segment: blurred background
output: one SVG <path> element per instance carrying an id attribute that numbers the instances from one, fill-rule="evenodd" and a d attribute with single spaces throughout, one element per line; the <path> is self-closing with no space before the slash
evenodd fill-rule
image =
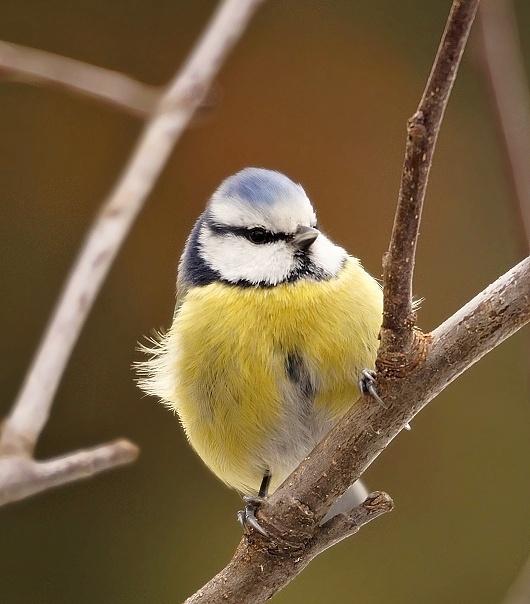
<path id="1" fill-rule="evenodd" d="M 387 249 L 403 157 L 406 120 L 416 109 L 451 3 L 433 1 L 426 12 L 424 0 L 335 0 L 270 0 L 261 7 L 215 82 L 215 107 L 195 121 L 179 143 L 109 274 L 71 359 L 36 452 L 41 459 L 126 436 L 141 446 L 138 462 L 0 509 L 0 601 L 10 604 L 175 603 L 194 592 L 228 562 L 242 534 L 234 516 L 241 505 L 238 495 L 220 484 L 188 446 L 176 419 L 153 399 L 143 397 L 134 385 L 131 364 L 140 357 L 135 344 L 152 329 L 169 325 L 173 311 L 176 264 L 187 235 L 210 194 L 225 177 L 248 165 L 279 169 L 303 185 L 317 209 L 324 231 L 359 258 L 372 274 L 380 277 L 382 253 Z M 499 603 L 530 551 L 529 328 L 525 328 L 465 373 L 413 421 L 411 433 L 401 433 L 365 474 L 369 487 L 387 490 L 395 500 L 395 511 L 365 527 L 359 534 L 323 554 L 273 601 L 279 603 Z M 70 93 L 4 80 L 0 83 L 1 255 L 0 417 L 8 412 L 88 226 L 122 170 L 142 128 L 141 120 Z M 488 91 L 478 65 L 476 38 L 470 40 L 439 141 L 427 197 L 418 252 L 414 292 L 425 299 L 418 316 L 421 328 L 431 330 L 525 255 Z M 167 0 L 107 2 L 103 0 L 1 1 L 0 38 L 117 70 L 151 84 L 164 84 L 181 64 L 216 6 L 216 1 Z M 530 4 L 520 1 L 516 6 L 525 51 L 530 67 Z"/>

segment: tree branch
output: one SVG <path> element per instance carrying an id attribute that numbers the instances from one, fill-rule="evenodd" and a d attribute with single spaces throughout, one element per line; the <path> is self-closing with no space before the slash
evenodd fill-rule
<path id="1" fill-rule="evenodd" d="M 409 363 L 406 356 L 414 357 L 414 327 L 416 319 L 413 309 L 412 284 L 416 247 L 423 204 L 433 155 L 441 124 L 463 52 L 480 0 L 453 1 L 451 12 L 425 89 L 416 113 L 409 119 L 405 157 L 397 209 L 389 249 L 383 260 L 384 308 L 381 335 L 381 347 L 378 369 L 383 372 L 391 367 L 393 371 L 406 371 Z"/>
<path id="2" fill-rule="evenodd" d="M 243 31 L 250 17 L 263 0 L 225 0 L 219 7 L 189 58 L 164 92 L 154 114 L 145 127 L 136 149 L 116 187 L 104 204 L 89 234 L 71 273 L 12 411 L 4 423 L 0 436 L 0 459 L 17 464 L 17 458 L 28 458 L 32 453 L 39 435 L 48 419 L 54 396 L 68 359 L 99 289 L 126 235 L 166 162 L 176 142 L 186 127 L 227 55 Z M 62 474 L 61 481 L 78 478 L 81 466 L 71 464 L 72 474 Z"/>
<path id="3" fill-rule="evenodd" d="M 53 85 L 59 88 L 69 90 L 102 101 L 138 116 L 147 117 L 154 111 L 162 91 L 156 87 L 139 82 L 124 74 L 44 51 L 6 42 L 0 40 L 0 76 L 29 83 L 41 83 Z"/>
<path id="4" fill-rule="evenodd" d="M 30 496 L 47 489 L 59 486 L 72 481 L 90 477 L 100 472 L 131 462 L 137 458 L 139 451 L 137 446 L 126 440 L 118 441 L 86 450 L 79 451 L 43 462 L 39 462 L 27 457 L 18 456 L 10 457 L 0 457 L 0 505 L 10 503 Z"/>
<path id="5" fill-rule="evenodd" d="M 530 252 L 530 172 L 528 168 L 528 159 L 530 155 L 530 91 L 528 85 L 513 6 L 511 0 L 486 0 L 482 3 L 479 15 L 481 46 L 481 61 L 494 103 L 498 120 L 498 126 L 506 154 L 506 162 L 512 183 L 518 213 L 526 252 Z"/>

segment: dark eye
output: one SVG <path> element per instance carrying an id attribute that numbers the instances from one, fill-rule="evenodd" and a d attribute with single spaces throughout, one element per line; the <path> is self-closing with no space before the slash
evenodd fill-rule
<path id="1" fill-rule="evenodd" d="M 269 239 L 269 233 L 265 229 L 257 227 L 258 228 L 252 228 L 247 231 L 247 237 L 252 243 L 257 244 L 261 244 L 266 243 Z"/>

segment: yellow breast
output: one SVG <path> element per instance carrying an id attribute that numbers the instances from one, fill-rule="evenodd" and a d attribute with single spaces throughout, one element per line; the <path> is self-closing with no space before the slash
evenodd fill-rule
<path id="1" fill-rule="evenodd" d="M 208 466 L 224 481 L 240 490 L 248 492 L 257 490 L 264 471 L 273 471 L 273 489 L 301 460 L 324 434 L 348 409 L 359 396 L 357 385 L 361 369 L 374 367 L 382 309 L 382 294 L 379 286 L 362 268 L 356 259 L 349 258 L 337 277 L 327 281 L 301 280 L 268 288 L 240 287 L 217 283 L 189 290 L 163 343 L 164 353 L 153 365 L 152 387 L 178 414 L 191 443 Z M 297 359 L 311 385 L 311 393 L 302 393 L 289 371 L 288 362 Z"/>

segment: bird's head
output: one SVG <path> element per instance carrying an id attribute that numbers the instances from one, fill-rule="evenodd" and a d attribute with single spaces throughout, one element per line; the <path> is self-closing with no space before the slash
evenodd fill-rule
<path id="1" fill-rule="evenodd" d="M 209 201 L 205 211 L 198 220 L 188 241 L 181 264 L 181 278 L 191 285 L 200 285 L 219 280 L 244 286 L 272 286 L 301 279 L 323 280 L 333 277 L 341 268 L 346 257 L 346 252 L 334 244 L 318 230 L 315 212 L 302 187 L 279 172 L 256 168 L 246 168 L 222 182 Z"/>

